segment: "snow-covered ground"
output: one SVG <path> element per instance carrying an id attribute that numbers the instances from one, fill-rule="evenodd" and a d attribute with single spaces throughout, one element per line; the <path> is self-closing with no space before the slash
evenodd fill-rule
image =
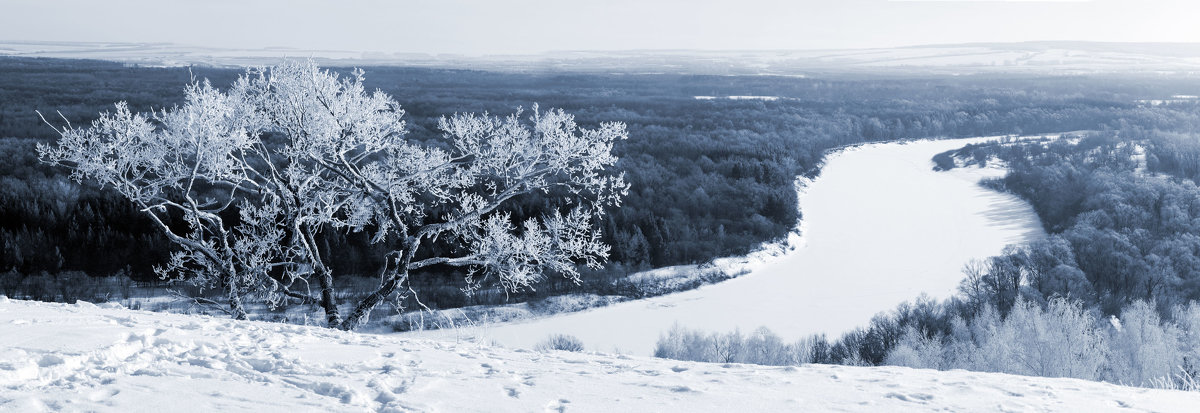
<path id="1" fill-rule="evenodd" d="M 695 363 L 638 357 L 558 352 L 544 353 L 506 349 L 468 342 L 454 343 L 335 331 L 322 328 L 99 307 L 89 304 L 67 305 L 0 299 L 0 411 L 23 412 L 61 411 L 139 412 L 466 411 L 596 411 L 965 411 L 1188 411 L 1200 404 L 1200 393 L 1135 388 L 1073 379 L 1053 379 L 958 371 L 943 372 L 892 367 L 855 367 L 816 365 L 773 367 Z"/>
<path id="2" fill-rule="evenodd" d="M 751 272 L 738 278 L 693 290 L 530 321 L 469 326 L 454 330 L 415 332 L 411 335 L 454 338 L 471 337 L 515 348 L 530 348 L 551 334 L 564 333 L 579 337 L 590 350 L 650 355 L 658 336 L 677 323 L 689 328 L 721 332 L 740 328 L 744 333 L 764 325 L 789 341 L 820 332 L 834 335 L 867 324 L 872 316 L 925 293 L 940 299 L 951 295 L 962 278 L 961 268 L 969 260 L 997 255 L 1004 246 L 1044 235 L 1037 217 L 1027 203 L 1009 194 L 999 193 L 977 185 L 979 179 L 1004 175 L 1001 168 L 960 168 L 945 172 L 933 172 L 932 155 L 993 138 L 975 138 L 864 145 L 830 155 L 819 177 L 801 190 L 800 205 L 803 215 L 802 239 L 790 241 L 799 247 L 779 256 L 764 255 L 746 261 L 724 260 L 723 266 L 743 266 Z"/>

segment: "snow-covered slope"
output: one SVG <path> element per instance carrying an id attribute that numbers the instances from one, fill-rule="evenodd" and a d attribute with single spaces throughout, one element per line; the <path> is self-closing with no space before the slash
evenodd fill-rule
<path id="1" fill-rule="evenodd" d="M 972 372 L 830 366 L 770 367 L 692 363 L 648 358 L 558 352 L 542 353 L 509 350 L 472 343 L 440 342 L 334 331 L 321 328 L 135 311 L 86 304 L 68 305 L 0 299 L 0 411 L 28 412 L 51 411 L 137 412 L 142 411 L 598 411 L 1073 411 L 1186 411 L 1200 404 L 1200 393 L 1142 389 L 1070 379 L 1036 378 Z"/>

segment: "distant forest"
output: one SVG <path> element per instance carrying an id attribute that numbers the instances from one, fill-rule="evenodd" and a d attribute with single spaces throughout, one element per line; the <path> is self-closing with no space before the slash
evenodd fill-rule
<path id="1" fill-rule="evenodd" d="M 773 364 L 823 363 L 908 366 L 916 368 L 963 369 L 1052 377 L 1070 377 L 1152 387 L 1198 390 L 1200 386 L 1200 204 L 1200 136 L 1190 124 L 1151 130 L 1124 122 L 1118 128 L 1023 141 L 1008 139 L 945 152 L 934 157 L 939 170 L 1000 160 L 1011 170 L 1005 177 L 984 183 L 1015 194 L 1030 202 L 1049 235 L 1044 239 L 1007 247 L 1001 255 L 967 265 L 957 295 L 941 302 L 922 297 L 873 318 L 867 327 L 855 329 L 832 341 L 819 334 L 788 343 L 764 328 L 747 335 L 672 329 L 659 342 L 655 353 L 661 357 L 698 361 Z"/>
<path id="2" fill-rule="evenodd" d="M 1152 76 L 1104 77 L 967 76 L 930 78 L 833 76 L 821 78 L 757 76 L 644 75 L 589 75 L 558 73 L 515 73 L 382 67 L 366 67 L 366 84 L 389 93 L 405 106 L 411 139 L 427 141 L 435 137 L 438 116 L 460 112 L 506 113 L 535 104 L 569 110 L 584 127 L 606 121 L 627 122 L 630 138 L 613 148 L 632 190 L 620 209 L 612 210 L 604 224 L 604 238 L 612 247 L 611 264 L 580 288 L 550 281 L 537 294 L 565 291 L 630 294 L 638 292 L 612 291 L 611 278 L 647 268 L 706 262 L 716 257 L 745 253 L 760 243 L 783 237 L 800 219 L 793 183 L 797 175 L 816 175 L 825 152 L 840 146 L 871 141 L 1112 129 L 1198 129 L 1200 122 L 1196 103 L 1142 104 L 1141 99 L 1161 99 L 1180 94 L 1200 95 L 1195 80 Z M 58 136 L 38 118 L 35 109 L 61 123 L 58 113 L 75 125 L 85 125 L 119 100 L 142 112 L 181 103 L 185 85 L 192 77 L 209 79 L 219 88 L 229 84 L 241 70 L 208 68 L 146 68 L 99 61 L 0 58 L 0 257 L 0 270 L 22 278 L 79 271 L 95 277 L 118 275 L 140 280 L 155 279 L 152 268 L 167 258 L 169 245 L 130 204 L 102 188 L 80 187 L 65 179 L 67 171 L 41 165 L 33 147 Z M 355 233 L 324 233 L 322 248 L 335 253 L 335 273 L 345 275 L 371 275 L 380 265 L 366 236 Z M 1156 168 L 1178 168 L 1181 174 L 1200 175 L 1194 159 L 1159 155 Z M 517 218 L 546 211 L 545 199 L 527 198 L 512 211 Z M 478 303 L 451 294 L 426 300 L 441 308 Z M 425 279 L 453 286 L 463 278 L 448 271 Z M 697 100 L 695 96 L 775 96 L 777 100 L 745 99 Z"/>

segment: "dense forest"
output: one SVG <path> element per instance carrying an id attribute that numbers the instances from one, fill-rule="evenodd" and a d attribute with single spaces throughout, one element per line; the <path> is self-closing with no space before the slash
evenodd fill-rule
<path id="1" fill-rule="evenodd" d="M 902 365 L 921 368 L 966 369 L 1031 375 L 1072 377 L 1158 387 L 1200 388 L 1200 268 L 1200 189 L 1196 180 L 1200 165 L 1200 137 L 1188 123 L 1178 128 L 1150 129 L 1123 123 L 1117 128 L 1044 139 L 1018 140 L 1009 139 L 966 147 L 937 155 L 935 163 L 939 169 L 1000 161 L 1011 169 L 1005 177 L 985 184 L 1029 200 L 1049 235 L 1044 239 L 1006 248 L 1003 254 L 966 266 L 958 295 L 942 302 L 922 298 L 874 318 L 866 328 L 855 330 L 831 342 L 821 335 L 789 344 L 765 330 L 744 337 L 739 334 L 713 334 L 677 329 L 660 342 L 658 353 L 665 357 L 711 361 L 733 357 L 768 364 L 807 362 Z M 745 353 L 773 355 L 760 359 Z"/>
<path id="2" fill-rule="evenodd" d="M 412 140 L 433 141 L 439 116 L 460 112 L 506 113 L 535 104 L 569 110 L 583 126 L 606 121 L 627 122 L 630 138 L 613 148 L 632 190 L 620 209 L 612 210 L 603 226 L 605 240 L 612 248 L 610 268 L 585 280 L 584 291 L 614 293 L 607 279 L 640 269 L 703 262 L 721 256 L 744 253 L 763 242 L 784 236 L 799 220 L 793 183 L 796 176 L 817 174 L 823 154 L 833 147 L 870 141 L 1107 129 L 1127 130 L 1182 129 L 1200 127 L 1194 104 L 1145 105 L 1138 100 L 1199 93 L 1193 81 L 1149 76 L 1109 77 L 857 77 L 797 78 L 762 76 L 630 75 L 588 75 L 564 73 L 515 73 L 380 67 L 366 69 L 367 85 L 388 92 L 404 105 Z M 80 187 L 66 180 L 66 171 L 45 166 L 36 159 L 34 145 L 57 138 L 35 111 L 40 111 L 53 121 L 84 125 L 118 101 L 127 101 L 133 109 L 143 111 L 177 105 L 190 78 L 205 78 L 222 88 L 242 71 L 208 68 L 146 68 L 96 61 L 2 58 L 0 62 L 0 154 L 0 271 L 23 278 L 79 271 L 95 277 L 117 275 L 143 280 L 155 278 L 151 269 L 168 255 L 167 244 L 129 204 L 103 188 Z M 379 268 L 366 235 L 355 233 L 322 233 L 323 250 L 338 251 L 333 265 L 338 275 L 367 275 Z M 1158 154 L 1154 168 L 1176 168 L 1183 174 L 1200 172 L 1184 151 L 1176 157 Z M 515 217 L 533 215 L 551 206 L 533 196 L 513 208 Z M 477 303 L 450 295 L 428 298 L 426 303 L 439 307 Z M 551 283 L 538 290 L 537 295 L 580 289 L 567 283 Z M 461 276 L 433 274 L 428 280 L 453 286 Z M 779 99 L 699 99 L 695 96 L 771 96 Z M 1102 298 L 1113 285 L 1094 285 L 1093 293 Z M 1164 264 L 1155 263 L 1146 272 L 1161 271 Z M 1065 226 L 1065 218 L 1043 220 Z"/>

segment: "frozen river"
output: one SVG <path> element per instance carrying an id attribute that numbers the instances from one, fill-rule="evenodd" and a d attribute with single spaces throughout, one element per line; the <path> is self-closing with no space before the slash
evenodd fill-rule
<path id="1" fill-rule="evenodd" d="M 796 249 L 753 266 L 754 270 L 738 278 L 689 291 L 524 322 L 506 323 L 423 333 L 438 336 L 472 336 L 511 347 L 530 347 L 554 332 L 578 336 L 590 350 L 649 355 L 659 335 L 674 324 L 711 331 L 751 330 L 765 325 L 788 342 L 819 331 L 833 336 L 868 323 L 872 316 L 925 293 L 938 299 L 952 295 L 962 277 L 961 268 L 968 260 L 996 255 L 1005 245 L 1043 236 L 1039 221 L 1029 205 L 1014 196 L 989 190 L 977 185 L 979 179 L 1004 175 L 1002 169 L 961 168 L 946 172 L 933 172 L 932 155 L 988 138 L 963 139 L 865 145 L 830 155 L 821 173 L 799 196 L 805 226 Z"/>

